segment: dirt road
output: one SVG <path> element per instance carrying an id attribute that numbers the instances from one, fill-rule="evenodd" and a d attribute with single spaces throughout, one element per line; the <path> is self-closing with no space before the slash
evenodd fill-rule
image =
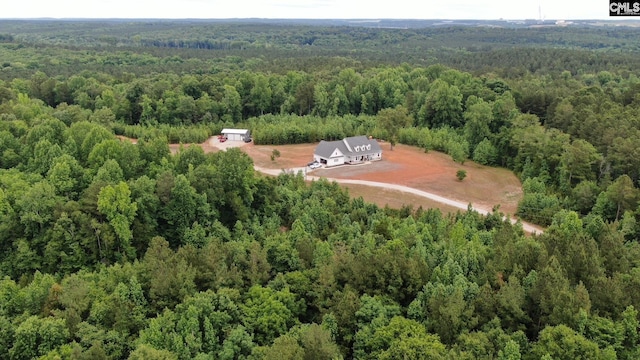
<path id="1" fill-rule="evenodd" d="M 389 189 L 409 193 L 464 210 L 467 210 L 470 205 L 472 209 L 483 215 L 487 215 L 492 211 L 483 208 L 453 200 L 428 192 L 401 185 L 379 182 L 363 180 L 330 178 L 322 177 L 331 182 L 335 182 L 341 184 L 354 184 Z M 307 168 L 300 168 L 282 169 L 280 170 L 254 166 L 255 170 L 262 173 L 276 176 L 283 172 L 288 172 L 296 174 L 301 171 L 305 176 L 306 180 L 316 181 L 322 178 L 311 175 L 306 175 Z M 540 234 L 544 231 L 539 227 L 529 223 L 520 221 L 525 232 L 532 234 Z M 509 218 L 509 221 L 514 224 L 518 223 L 518 219 Z"/>
<path id="2" fill-rule="evenodd" d="M 322 177 L 309 174 L 311 169 L 304 167 L 296 167 L 285 169 L 277 169 L 262 167 L 255 165 L 255 170 L 264 174 L 276 176 L 283 172 L 297 173 L 302 172 L 305 176 L 306 180 L 317 180 L 324 178 L 331 182 L 335 181 L 340 184 L 353 184 L 388 189 L 408 193 L 422 197 L 463 210 L 467 210 L 470 205 L 472 209 L 483 215 L 489 214 L 492 211 L 476 204 L 465 203 L 438 195 L 434 193 L 421 190 L 411 187 L 397 184 L 359 179 L 345 179 L 322 176 Z M 220 142 L 216 137 L 212 137 L 201 145 L 206 152 L 210 152 L 216 150 L 225 150 L 232 147 L 242 147 L 248 144 L 240 141 L 232 141 Z M 526 222 L 520 221 L 525 232 L 532 234 L 541 234 L 545 231 L 537 226 Z M 511 223 L 517 223 L 518 219 L 508 218 Z"/>

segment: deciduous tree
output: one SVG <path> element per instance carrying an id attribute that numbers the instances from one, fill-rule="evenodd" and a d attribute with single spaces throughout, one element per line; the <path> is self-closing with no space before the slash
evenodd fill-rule
<path id="1" fill-rule="evenodd" d="M 384 109 L 380 110 L 377 115 L 377 119 L 378 123 L 386 132 L 390 142 L 392 151 L 396 143 L 398 134 L 401 128 L 404 128 L 411 125 L 413 120 L 407 109 L 402 106 L 396 106 L 398 107 Z"/>
<path id="2" fill-rule="evenodd" d="M 135 251 L 131 245 L 132 235 L 131 226 L 137 210 L 137 204 L 131 201 L 131 192 L 129 187 L 126 182 L 121 182 L 116 185 L 107 185 L 100 190 L 97 203 L 99 211 L 106 216 L 110 224 L 121 241 L 121 246 L 118 247 L 122 255 L 126 258 L 131 259 L 135 258 Z"/>

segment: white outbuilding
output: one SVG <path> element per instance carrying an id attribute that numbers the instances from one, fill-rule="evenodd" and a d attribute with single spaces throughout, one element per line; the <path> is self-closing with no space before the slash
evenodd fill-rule
<path id="1" fill-rule="evenodd" d="M 226 129 L 226 128 L 221 131 L 221 133 L 227 140 L 232 141 L 245 141 L 251 138 L 250 131 L 251 130 L 245 129 Z"/>

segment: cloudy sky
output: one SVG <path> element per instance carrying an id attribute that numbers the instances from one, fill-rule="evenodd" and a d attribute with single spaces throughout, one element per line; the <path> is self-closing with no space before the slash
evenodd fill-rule
<path id="1" fill-rule="evenodd" d="M 269 18 L 358 18 L 362 19 L 391 18 L 424 19 L 513 19 L 538 18 L 540 8 L 544 19 L 608 19 L 608 0 L 563 1 L 559 0 L 512 0 L 508 1 L 486 0 L 239 0 L 1 0 L 12 4 L 0 7 L 0 18 L 35 18 L 42 17 L 65 18 Z"/>

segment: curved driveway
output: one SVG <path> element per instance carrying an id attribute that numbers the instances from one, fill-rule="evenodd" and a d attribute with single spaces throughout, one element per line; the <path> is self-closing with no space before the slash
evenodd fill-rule
<path id="1" fill-rule="evenodd" d="M 468 210 L 469 206 L 474 210 L 483 215 L 488 215 L 492 211 L 481 207 L 477 207 L 472 204 L 464 203 L 450 199 L 428 192 L 405 186 L 396 184 L 362 180 L 332 178 L 324 178 L 329 181 L 341 184 L 352 184 L 369 186 L 409 193 L 464 210 Z M 276 176 L 284 172 L 296 174 L 302 172 L 305 176 L 305 180 L 318 180 L 322 177 L 307 175 L 309 171 L 308 167 L 298 167 L 287 169 L 275 169 L 262 167 L 254 165 L 254 169 L 259 172 L 270 175 Z M 232 141 L 223 143 L 219 143 L 214 136 L 209 141 L 210 145 L 217 147 L 222 150 L 231 147 L 239 147 L 245 145 L 245 143 Z M 539 227 L 526 222 L 520 221 L 524 231 L 531 234 L 541 234 L 545 231 Z M 519 223 L 517 219 L 509 218 L 509 221 L 513 224 Z"/>
<path id="2" fill-rule="evenodd" d="M 355 184 L 394 190 L 402 192 L 409 193 L 464 210 L 468 209 L 470 205 L 472 209 L 483 215 L 488 215 L 491 211 L 480 207 L 476 207 L 472 204 L 466 204 L 431 193 L 402 185 L 362 180 L 330 178 L 325 178 L 329 181 L 341 184 Z M 307 175 L 307 167 L 301 167 L 286 169 L 273 169 L 261 167 L 254 165 L 254 169 L 259 172 L 270 175 L 276 176 L 284 172 L 295 173 L 302 172 L 307 180 L 319 180 L 320 177 Z M 215 147 L 221 150 L 225 150 L 230 147 L 241 147 L 246 143 L 232 141 L 220 143 L 215 136 L 200 145 L 204 147 L 206 145 Z M 531 234 L 542 234 L 543 230 L 541 228 L 526 222 L 520 221 L 524 231 Z M 519 220 L 508 218 L 511 223 L 516 224 Z M 134 141 L 132 138 L 128 140 Z"/>
<path id="3" fill-rule="evenodd" d="M 362 180 L 330 178 L 324 178 L 329 181 L 341 184 L 355 184 L 394 190 L 409 193 L 464 210 L 468 209 L 470 204 L 472 209 L 483 215 L 487 215 L 492 211 L 485 209 L 476 207 L 472 204 L 464 203 L 446 198 L 435 194 L 402 185 Z M 276 176 L 283 172 L 295 173 L 302 172 L 307 180 L 319 180 L 320 177 L 307 175 L 307 168 L 302 167 L 298 168 L 284 169 L 280 170 L 254 166 L 255 170 L 262 173 Z M 524 231 L 531 234 L 539 234 L 544 233 L 542 229 L 530 223 L 520 221 Z M 519 220 L 508 218 L 511 223 L 516 224 Z"/>

